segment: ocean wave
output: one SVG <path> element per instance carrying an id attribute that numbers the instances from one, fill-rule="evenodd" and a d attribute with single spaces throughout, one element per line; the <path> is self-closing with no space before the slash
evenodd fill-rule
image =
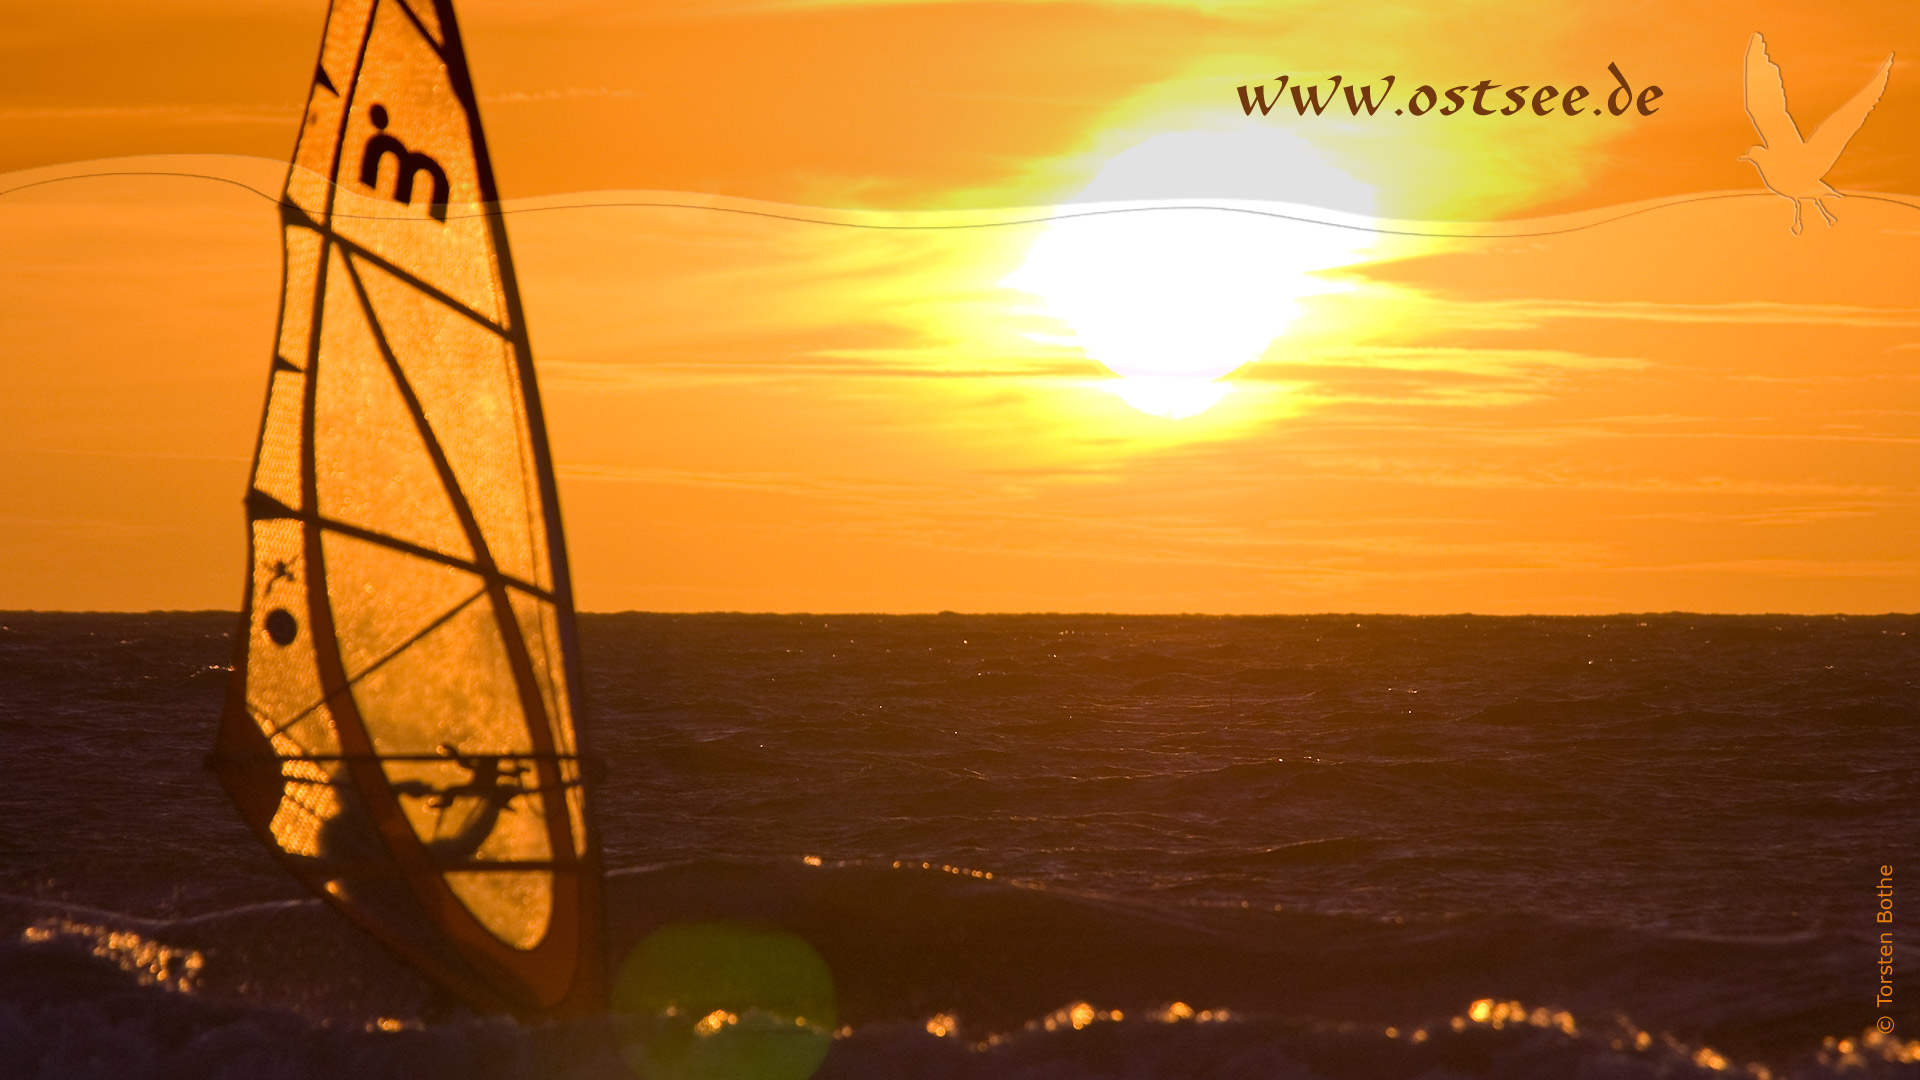
<path id="1" fill-rule="evenodd" d="M 775 928 L 808 941 L 831 970 L 845 1029 L 822 1075 L 1015 1075 L 1231 1076 L 1233 1060 L 1292 1061 L 1300 1076 L 1412 1075 L 1448 1064 L 1473 1076 L 1564 1076 L 1604 1066 L 1601 1075 L 1652 1076 L 1711 1046 L 1714 1058 L 1781 1069 L 1815 1060 L 1825 1037 L 1859 1019 L 1851 995 L 1817 988 L 1847 985 L 1826 940 L 1813 936 L 1708 940 L 1682 933 L 1634 933 L 1496 913 L 1411 922 L 1217 904 L 1158 904 L 1008 880 L 976 867 L 920 861 L 838 861 L 816 856 L 806 860 L 688 862 L 637 868 L 609 876 L 611 955 L 617 959 L 664 925 L 717 922 Z M 372 1055 L 374 1073 L 449 1052 L 442 1042 L 507 1039 L 531 1069 L 543 1035 L 467 1015 L 315 901 L 261 904 L 173 919 L 141 919 L 42 901 L 0 898 L 0 1030 L 25 1028 L 33 1061 L 3 1075 L 90 1075 L 68 1055 L 79 1045 L 124 1046 L 144 1039 L 149 1065 L 222 1047 L 243 1061 L 292 1031 L 305 1048 L 284 1075 L 329 1075 L 343 1053 Z M 1200 1035 L 1149 1019 L 1173 1006 L 1236 1019 L 1233 1028 Z M 1666 1051 L 1596 1022 L 1617 1014 L 1636 1017 Z M 1066 1002 L 1097 1005 L 1099 1023 L 1044 1023 Z M 931 1017 L 949 1017 L 950 1042 L 912 1034 Z M 1319 857 L 1310 843 L 1266 853 L 1281 864 Z M 1476 1018 L 1465 1002 L 1522 1002 Z M 439 1032 L 410 1040 L 379 1037 L 396 1028 Z M 1365 838 L 1338 837 L 1323 846 L 1369 846 Z M 1383 1072 L 1330 1063 L 1373 1059 Z M 1104 1061 L 1146 1071 L 1102 1072 Z M 341 1033 L 367 1032 L 364 1046 Z"/>
<path id="2" fill-rule="evenodd" d="M 1622 1015 L 1590 1015 L 1504 998 L 1482 996 L 1410 1025 L 1201 1007 L 1178 999 L 1130 1010 L 1076 998 L 1012 1024 L 983 1023 L 953 1011 L 842 1026 L 833 1032 L 817 1080 L 918 1077 L 946 1080 L 1214 1080 L 1366 1080 L 1449 1077 L 1531 1080 L 1743 1077 L 1870 1080 L 1915 1075 L 1920 1044 L 1869 1030 L 1857 1036 L 1828 1036 L 1770 1063 L 1638 1025 Z M 607 1015 L 537 1025 L 467 1014 L 432 1018 L 373 1015 L 347 1023 L 140 977 L 84 945 L 84 933 L 0 946 L 0 1075 L 25 1080 L 142 1080 L 166 1077 L 244 1077 L 248 1080 L 439 1080 L 627 1080 L 631 1047 L 662 1018 Z M 735 1042 L 728 1060 L 752 1062 L 756 1031 L 716 1023 L 693 1037 Z M 708 1075 L 767 1080 L 782 1073 L 681 1070 L 648 1075 L 646 1080 L 685 1080 Z"/>

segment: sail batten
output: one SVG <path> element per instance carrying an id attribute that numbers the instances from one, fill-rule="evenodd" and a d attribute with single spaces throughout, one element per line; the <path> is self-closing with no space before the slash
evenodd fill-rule
<path id="1" fill-rule="evenodd" d="M 573 706 L 578 670 L 571 594 L 550 455 L 510 255 L 449 0 L 336 0 L 282 200 L 285 283 L 258 449 L 247 495 L 249 573 L 235 672 L 213 762 L 242 814 L 295 875 L 404 957 L 473 1004 L 534 1015 L 593 1008 L 604 998 L 599 922 L 600 869 Z"/>
<path id="2" fill-rule="evenodd" d="M 320 528 L 385 545 L 421 558 L 443 563 L 498 581 L 504 585 L 550 603 L 557 601 L 556 595 L 550 590 L 499 571 L 497 567 L 489 569 L 464 559 L 340 521 L 295 510 L 257 489 L 251 489 L 247 504 L 255 519 L 282 518 L 313 522 Z"/>

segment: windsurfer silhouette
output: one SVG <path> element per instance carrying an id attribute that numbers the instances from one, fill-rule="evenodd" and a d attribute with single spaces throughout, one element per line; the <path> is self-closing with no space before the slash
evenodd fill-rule
<path id="1" fill-rule="evenodd" d="M 449 834 L 436 836 L 425 844 L 428 851 L 441 858 L 467 858 L 472 856 L 492 833 L 503 810 L 510 810 L 511 801 L 529 792 L 516 779 L 527 770 L 522 764 L 503 770 L 504 757 L 492 755 L 463 755 L 453 744 L 441 743 L 437 752 L 470 773 L 466 783 L 443 787 L 416 780 L 396 782 L 391 787 L 399 795 L 427 798 L 429 807 L 442 812 L 442 825 L 447 824 L 446 814 L 459 800 L 473 800 L 475 804 Z"/>

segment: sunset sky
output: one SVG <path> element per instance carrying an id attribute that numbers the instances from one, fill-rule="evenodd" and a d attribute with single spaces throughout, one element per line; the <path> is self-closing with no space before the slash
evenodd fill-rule
<path id="1" fill-rule="evenodd" d="M 1235 3 L 615 3 L 608 0 L 460 0 L 459 11 L 513 244 L 553 441 L 580 606 L 587 610 L 1316 612 L 1914 611 L 1920 599 L 1920 11 L 1911 4 L 1477 4 L 1442 15 L 1418 5 Z M 0 609 L 234 608 L 241 596 L 245 542 L 240 501 L 259 420 L 281 283 L 276 197 L 312 73 L 325 4 L 303 0 L 40 4 L 0 15 Z M 1742 55 L 1761 30 L 1806 134 L 1897 54 L 1885 95 L 1829 175 L 1839 222 L 1789 233 L 1792 209 L 1737 158 L 1758 140 L 1742 106 Z M 1579 116 L 1243 115 L 1235 88 L 1280 76 L 1413 87 L 1471 84 L 1587 86 Z M 1592 114 L 1614 87 L 1607 65 L 1662 91 L 1654 116 Z M 1156 200 L 1161 209 L 1050 221 L 1035 219 Z"/>

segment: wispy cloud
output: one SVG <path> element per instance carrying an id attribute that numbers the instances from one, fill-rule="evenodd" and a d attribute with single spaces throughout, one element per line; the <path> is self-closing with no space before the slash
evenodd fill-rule
<path id="1" fill-rule="evenodd" d="M 1878 516 L 1895 503 L 1883 501 L 1844 504 L 1797 506 L 1772 506 L 1750 511 L 1720 512 L 1705 510 L 1683 510 L 1615 515 L 1621 520 L 1665 521 L 1701 525 L 1770 526 L 1796 526 L 1843 519 L 1869 518 Z"/>
<path id="2" fill-rule="evenodd" d="M 1405 407 L 1490 408 L 1515 405 L 1556 393 L 1571 375 L 1633 371 L 1649 366 L 1648 361 L 1626 357 L 1601 356 L 1566 350 L 1441 347 L 1363 346 L 1312 351 L 1252 365 L 1233 376 L 1235 381 L 1284 383 L 1295 387 L 1300 398 L 1317 406 L 1354 405 Z"/>
<path id="3" fill-rule="evenodd" d="M 1473 302 L 1466 306 L 1468 312 L 1533 323 L 1557 319 L 1593 319 L 1679 323 L 1886 327 L 1920 327 L 1920 308 L 1884 308 L 1831 304 L 1801 304 L 1772 301 L 1735 301 L 1719 303 L 1683 303 L 1644 301 L 1585 301 L 1561 299 L 1523 299 Z"/>
<path id="4" fill-rule="evenodd" d="M 52 106 L 0 106 L 0 120 L 146 120 L 177 123 L 218 124 L 284 123 L 298 113 L 298 109 L 280 105 L 222 103 L 216 104 L 116 104 Z"/>
<path id="5" fill-rule="evenodd" d="M 594 87 L 569 87 L 528 91 L 518 90 L 489 95 L 482 95 L 480 99 L 483 104 L 502 103 L 539 103 L 575 101 L 593 99 L 636 99 L 646 96 L 643 92 L 622 88 Z"/>

